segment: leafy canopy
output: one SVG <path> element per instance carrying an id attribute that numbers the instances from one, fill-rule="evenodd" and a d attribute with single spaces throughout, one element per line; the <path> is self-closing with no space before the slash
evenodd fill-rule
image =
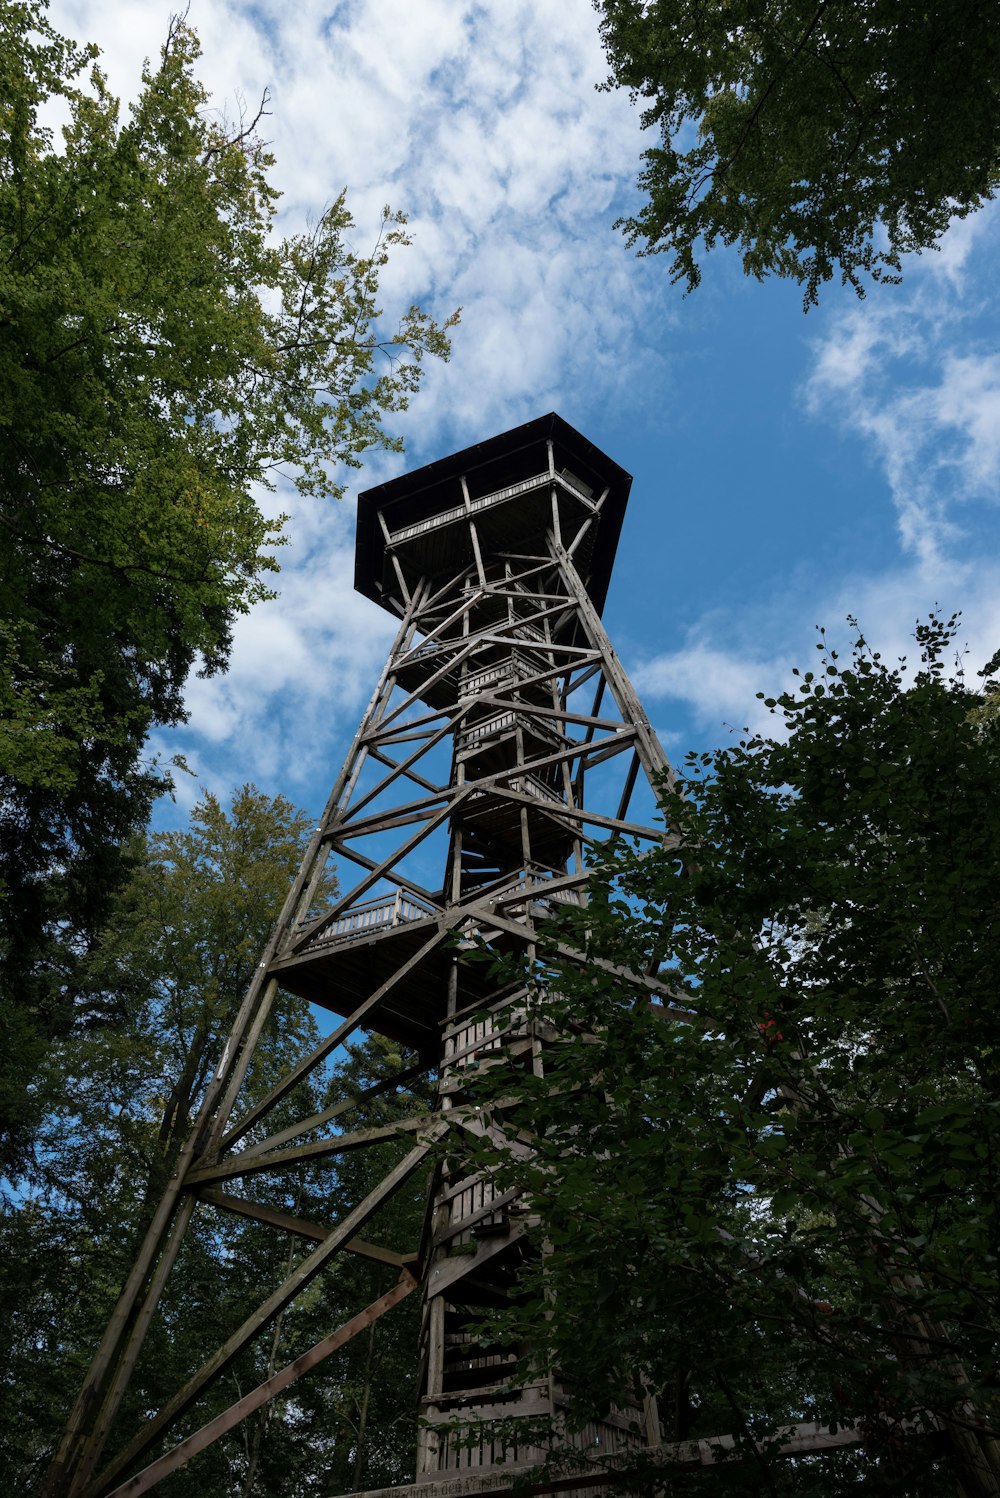
<path id="1" fill-rule="evenodd" d="M 53 1454 L 70 1407 L 219 1056 L 233 1018 L 316 823 L 285 800 L 244 785 L 226 806 L 208 794 L 192 809 L 187 826 L 141 839 L 132 876 L 112 902 L 111 914 L 82 976 L 87 1004 L 116 1020 L 58 1041 L 46 1056 L 41 1086 L 48 1104 L 28 1169 L 0 1207 L 0 1455 L 10 1492 L 34 1492 Z M 296 1387 L 296 1397 L 258 1413 L 184 1470 L 186 1498 L 229 1492 L 274 1498 L 360 1486 L 362 1476 L 378 1485 L 407 1478 L 414 1444 L 410 1406 L 418 1311 L 415 1296 L 388 1321 L 376 1323 Z M 196 1211 L 125 1401 L 118 1440 L 163 1403 L 308 1251 L 280 1232 L 203 1204 Z M 390 1268 L 346 1255 L 347 1262 L 302 1297 L 208 1394 L 201 1418 L 209 1418 L 381 1295 L 393 1281 Z M 408 1147 L 391 1142 L 255 1181 L 251 1197 L 308 1220 L 336 1224 Z M 397 1050 L 374 1035 L 298 1086 L 269 1119 L 275 1131 L 349 1097 L 403 1068 Z M 314 1016 L 304 1000 L 281 994 L 272 1009 L 246 1080 L 246 1105 L 259 1101 L 319 1037 Z M 419 1240 L 424 1208 L 422 1181 L 392 1198 L 373 1229 L 377 1241 L 410 1252 Z M 414 1098 L 389 1093 L 357 1105 L 348 1128 L 387 1123 L 415 1108 Z"/>
<path id="2" fill-rule="evenodd" d="M 630 241 L 672 256 L 672 276 L 692 290 L 700 280 L 697 246 L 738 245 L 747 275 L 784 275 L 802 284 L 807 309 L 834 274 L 863 294 L 863 279 L 896 280 L 902 253 L 933 247 L 953 216 L 964 217 L 994 195 L 1000 178 L 1000 36 L 993 7 L 954 0 L 928 5 L 888 0 L 594 0 L 611 69 L 609 85 L 622 85 L 646 102 L 642 123 L 660 131 L 661 142 L 646 151 L 639 183 L 647 201 L 625 225 Z"/>
<path id="3" fill-rule="evenodd" d="M 214 673 L 227 663 L 234 619 L 268 594 L 281 523 L 263 512 L 257 496 L 281 478 L 305 494 L 342 492 L 336 465 L 357 465 L 367 450 L 400 445 L 383 421 L 406 406 L 428 356 L 448 356 L 448 330 L 412 307 L 388 330 L 378 307 L 379 273 L 406 240 L 402 217 L 388 213 L 371 254 L 351 248 L 352 220 L 340 195 L 310 231 L 277 240 L 271 156 L 258 132 L 260 117 L 230 123 L 214 112 L 194 72 L 198 41 L 183 19 L 176 21 L 126 120 L 95 64 L 96 47 L 80 47 L 53 32 L 40 0 L 0 0 L 0 595 L 0 949 L 9 986 L 0 996 L 0 1035 L 6 1055 L 19 1057 L 17 1076 L 0 1075 L 0 1126 L 17 1127 L 17 1103 L 45 1045 L 68 1022 L 76 958 L 92 937 L 123 870 L 121 849 L 166 781 L 143 757 L 149 729 L 184 719 L 183 688 L 193 666 Z M 60 145 L 44 122 L 58 105 L 69 116 Z"/>
<path id="4" fill-rule="evenodd" d="M 731 1435 L 767 1440 L 779 1424 L 808 1420 L 862 1427 L 864 1447 L 801 1466 L 759 1457 L 716 1478 L 723 1491 L 842 1492 L 866 1482 L 883 1492 L 953 1492 L 946 1468 L 973 1494 L 1000 1491 L 995 1455 L 1000 1284 L 1000 1038 L 994 990 L 1000 947 L 995 895 L 1000 875 L 1000 723 L 961 675 L 946 668 L 957 623 L 933 620 L 917 629 L 921 660 L 913 674 L 872 654 L 860 638 L 846 663 L 824 644 L 797 691 L 769 701 L 779 730 L 690 761 L 686 780 L 663 800 L 671 837 L 645 857 L 612 847 L 596 872 L 590 908 L 567 914 L 562 936 L 576 945 L 579 961 L 554 963 L 537 1003 L 558 1034 L 545 1049 L 545 1078 L 498 1070 L 480 1085 L 502 1101 L 504 1128 L 533 1134 L 537 1153 L 525 1162 L 487 1148 L 480 1163 L 525 1187 L 541 1212 L 549 1250 L 528 1272 L 522 1301 L 492 1326 L 494 1337 L 527 1347 L 526 1366 L 558 1366 L 575 1377 L 574 1422 L 631 1402 L 637 1370 L 660 1400 L 665 1440 Z M 673 998 L 656 1004 L 632 975 L 654 971 Z M 930 1443 L 898 1439 L 902 1423 L 934 1434 Z"/>

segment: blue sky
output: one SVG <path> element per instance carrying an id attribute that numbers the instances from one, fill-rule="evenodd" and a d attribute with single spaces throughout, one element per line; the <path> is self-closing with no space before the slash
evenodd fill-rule
<path id="1" fill-rule="evenodd" d="M 338 505 L 266 495 L 267 506 L 292 510 L 278 598 L 239 622 L 229 675 L 189 686 L 189 725 L 155 741 L 161 754 L 183 753 L 195 772 L 161 813 L 164 824 L 181 817 L 202 786 L 223 795 L 245 780 L 319 810 L 388 649 L 392 620 L 352 592 L 354 494 L 384 479 L 554 408 L 635 476 L 605 622 L 671 755 L 724 741 L 734 728 L 766 722 L 754 693 L 788 685 L 792 666 L 811 658 L 817 622 L 842 635 L 848 613 L 889 656 L 908 653 L 913 622 L 935 605 L 964 611 L 962 637 L 974 670 L 1000 645 L 1000 569 L 996 550 L 1000 469 L 1000 327 L 996 281 L 1000 215 L 991 208 L 953 227 L 939 252 L 908 263 L 902 287 L 874 287 L 865 303 L 834 286 L 807 317 L 795 286 L 746 282 L 732 253 L 715 252 L 691 298 L 669 285 L 664 260 L 635 258 L 612 223 L 633 205 L 642 134 L 627 95 L 594 91 L 606 71 L 590 0 L 304 0 L 295 6 L 192 0 L 190 18 L 205 46 L 201 75 L 220 109 L 270 89 L 282 228 L 293 232 L 347 187 L 361 249 L 373 241 L 383 202 L 409 213 L 414 240 L 382 281 L 387 312 L 416 301 L 442 316 L 463 305 L 452 363 L 435 369 L 399 424 L 408 454 L 372 460 Z M 112 87 L 127 99 L 166 31 L 170 7 L 133 0 L 55 0 L 50 13 L 59 30 L 100 44 Z"/>

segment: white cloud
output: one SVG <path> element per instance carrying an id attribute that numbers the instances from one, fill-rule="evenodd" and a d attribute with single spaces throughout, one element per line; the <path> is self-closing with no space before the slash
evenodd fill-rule
<path id="1" fill-rule="evenodd" d="M 1000 236 L 1000 212 L 995 205 L 950 228 L 940 252 L 909 261 L 902 287 L 877 289 L 863 304 L 836 302 L 813 349 L 813 367 L 801 402 L 812 422 L 832 422 L 848 436 L 860 436 L 885 477 L 895 510 L 900 556 L 885 569 L 866 571 L 861 557 L 852 572 L 825 578 L 814 564 L 793 569 L 768 604 L 717 609 L 694 621 L 682 647 L 638 662 L 635 681 L 650 700 L 684 706 L 697 730 L 716 743 L 725 724 L 773 733 L 778 725 L 754 696 L 796 689 L 792 669 L 811 666 L 818 622 L 827 626 L 829 643 L 844 653 L 855 635 L 845 619 L 855 617 L 867 641 L 890 662 L 917 659 L 913 628 L 933 611 L 943 617 L 961 611 L 955 651 L 970 680 L 1000 646 L 1000 564 L 995 543 L 1000 485 L 1000 311 L 991 267 Z"/>
<path id="2" fill-rule="evenodd" d="M 1000 356 L 984 340 L 983 280 L 973 277 L 974 258 L 992 253 L 1000 236 L 1000 213 L 992 208 L 951 228 L 940 253 L 907 265 L 903 288 L 878 290 L 862 304 L 837 307 L 817 344 L 804 404 L 812 421 L 830 421 L 865 440 L 884 474 L 895 506 L 902 557 L 887 569 L 824 579 L 811 568 L 787 579 L 776 607 L 722 610 L 696 622 L 682 648 L 641 662 L 634 673 L 641 689 L 652 699 L 684 704 L 698 729 L 716 739 L 724 722 L 774 732 L 775 722 L 755 699 L 755 693 L 794 689 L 793 668 L 811 665 L 815 624 L 825 623 L 837 648 L 848 648 L 852 635 L 845 618 L 855 615 L 866 638 L 890 661 L 917 658 L 912 628 L 932 611 L 963 612 L 955 649 L 967 653 L 966 668 L 973 675 L 1000 645 L 1000 568 L 983 544 L 983 516 L 1000 500 Z"/>
<path id="3" fill-rule="evenodd" d="M 352 733 L 396 632 L 392 618 L 353 590 L 353 507 L 316 504 L 300 505 L 291 553 L 280 576 L 280 599 L 259 607 L 237 622 L 230 670 L 220 677 L 190 680 L 187 695 L 190 725 L 174 735 L 172 752 L 183 752 L 200 779 L 211 778 L 214 763 L 224 761 L 227 784 L 248 780 L 285 787 L 292 794 L 301 794 L 314 778 L 331 783 L 336 772 L 333 745 Z"/>
<path id="4" fill-rule="evenodd" d="M 815 349 L 815 365 L 805 398 L 813 417 L 835 421 L 866 439 L 884 472 L 894 500 L 901 544 L 928 577 L 943 575 L 966 555 L 976 553 L 975 528 L 982 523 L 982 507 L 995 508 L 1000 495 L 1000 358 L 996 352 L 999 306 L 993 276 L 973 274 L 994 259 L 1000 232 L 1000 214 L 993 204 L 974 217 L 955 224 L 943 240 L 941 254 L 928 254 L 907 265 L 903 288 L 883 290 L 862 305 L 835 311 Z"/>
<path id="5" fill-rule="evenodd" d="M 277 157 L 276 179 L 284 192 L 280 224 L 287 229 L 317 215 L 345 185 L 357 221 L 356 246 L 369 247 L 385 201 L 408 212 L 418 243 L 384 274 L 385 301 L 405 305 L 415 299 L 447 312 L 459 301 L 487 307 L 491 334 L 516 325 L 519 340 L 530 322 L 552 348 L 552 365 L 565 388 L 585 370 L 594 387 L 591 346 L 610 341 L 641 356 L 655 342 L 648 331 L 650 303 L 662 290 L 662 277 L 626 257 L 610 222 L 613 203 L 630 189 L 642 140 L 635 113 L 624 96 L 595 92 L 606 68 L 589 0 L 507 0 L 457 4 L 439 0 L 361 0 L 332 10 L 307 0 L 292 12 L 269 2 L 251 9 L 221 0 L 194 0 L 190 15 L 205 48 L 199 71 L 219 108 L 234 114 L 240 94 L 252 105 L 268 87 L 272 114 L 264 125 Z M 168 18 L 128 0 L 55 0 L 54 23 L 101 42 L 112 88 L 134 94 L 143 54 L 157 52 Z M 480 330 L 464 328 L 457 348 L 477 358 Z M 614 246 L 622 273 L 606 280 L 607 250 Z M 505 364 L 490 374 L 494 390 L 512 378 Z M 587 314 L 599 303 L 606 309 L 589 335 Z M 439 420 L 446 425 L 450 414 L 439 396 Z"/>
<path id="6" fill-rule="evenodd" d="M 912 668 L 919 656 L 913 629 L 933 612 L 945 618 L 960 609 L 961 617 L 955 639 L 955 660 L 973 685 L 978 685 L 976 675 L 1000 646 L 1000 563 L 991 559 L 973 572 L 963 567 L 939 567 L 931 578 L 921 565 L 904 565 L 883 573 L 844 577 L 822 589 L 799 586 L 789 590 L 779 609 L 742 608 L 695 623 L 681 647 L 631 664 L 633 680 L 647 703 L 683 705 L 697 734 L 711 743 L 719 742 L 727 728 L 775 735 L 781 724 L 756 697 L 758 692 L 769 696 L 798 689 L 793 669 L 815 669 L 817 625 L 824 625 L 826 644 L 846 657 L 858 632 L 846 622 L 853 616 L 867 643 L 892 665 L 904 657 Z"/>
<path id="7" fill-rule="evenodd" d="M 411 466 L 553 407 L 582 427 L 597 406 L 634 410 L 662 393 L 669 362 L 664 335 L 674 320 L 662 267 L 627 256 L 609 220 L 629 210 L 642 137 L 626 95 L 594 92 L 607 72 L 590 0 L 343 0 L 339 3 L 193 0 L 190 18 L 203 41 L 202 79 L 229 114 L 272 91 L 266 133 L 274 143 L 285 233 L 316 217 L 345 185 L 357 221 L 356 248 L 370 247 L 384 202 L 408 211 L 416 243 L 387 267 L 382 300 L 389 312 L 415 301 L 444 316 L 460 303 L 466 307 L 451 366 L 432 368 L 406 419 Z M 995 302 L 983 303 L 984 269 L 1000 235 L 1000 212 L 989 208 L 951 228 L 940 251 L 908 267 L 903 288 L 877 288 L 861 307 L 833 298 L 821 321 L 803 407 L 814 422 L 831 422 L 868 444 L 891 492 L 904 558 L 888 573 L 818 583 L 814 574 L 783 579 L 780 603 L 757 613 L 734 607 L 697 620 L 682 647 L 639 663 L 636 681 L 650 700 L 686 704 L 702 729 L 757 723 L 754 691 L 779 689 L 810 649 L 813 623 L 855 612 L 888 653 L 913 651 L 905 629 L 936 603 L 964 602 L 969 638 L 981 661 L 1000 643 L 996 570 L 982 561 L 975 528 L 995 503 L 1000 469 L 1000 370 Z M 238 622 L 230 674 L 190 686 L 191 725 L 178 741 L 210 785 L 223 764 L 226 784 L 251 777 L 294 788 L 316 776 L 328 782 L 384 656 L 393 621 L 353 592 L 351 509 L 295 504 L 291 546 L 282 553 L 281 599 Z M 113 89 L 134 93 L 143 56 L 157 53 L 171 10 L 151 11 L 146 0 L 53 0 L 53 24 L 102 45 Z M 404 460 L 384 455 L 368 462 L 359 488 L 399 471 Z"/>
<path id="8" fill-rule="evenodd" d="M 590 0 L 352 0 L 332 6 L 306 0 L 291 9 L 270 0 L 248 7 L 229 0 L 193 0 L 189 16 L 204 45 L 199 71 L 217 109 L 236 116 L 244 97 L 251 112 L 266 88 L 272 101 L 263 132 L 273 142 L 282 201 L 278 227 L 288 233 L 315 219 L 344 186 L 358 226 L 352 240 L 360 252 L 371 247 L 384 202 L 408 212 L 416 244 L 393 259 L 381 282 L 387 316 L 415 301 L 443 316 L 461 302 L 465 311 L 451 367 L 429 369 L 425 388 L 396 428 L 412 434 L 409 462 L 424 460 L 549 409 L 625 399 L 622 369 L 638 384 L 663 364 L 654 308 L 663 294 L 662 276 L 626 255 L 611 224 L 614 202 L 630 189 L 641 145 L 638 121 L 626 98 L 594 91 L 606 68 Z M 230 673 L 189 685 L 190 724 L 178 742 L 205 778 L 224 760 L 229 781 L 249 777 L 303 785 L 330 753 L 366 697 L 392 633 L 392 620 L 353 593 L 352 534 L 340 512 L 295 504 L 291 546 L 281 554 L 280 599 L 237 622 Z M 171 13 L 134 0 L 53 0 L 53 25 L 102 46 L 111 87 L 126 99 L 137 90 L 143 56 L 157 56 Z M 398 459 L 368 463 L 360 488 L 399 468 Z"/>
<path id="9" fill-rule="evenodd" d="M 710 731 L 720 729 L 725 722 L 736 728 L 763 729 L 769 713 L 755 698 L 758 691 L 772 690 L 787 672 L 785 663 L 773 659 L 766 660 L 709 643 L 705 639 L 691 638 L 683 648 L 658 655 L 638 665 L 632 674 L 637 690 L 649 700 L 673 700 L 685 703 L 699 727 Z"/>

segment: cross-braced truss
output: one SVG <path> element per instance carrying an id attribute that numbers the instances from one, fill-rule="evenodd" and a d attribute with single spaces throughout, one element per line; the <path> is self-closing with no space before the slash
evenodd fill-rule
<path id="1" fill-rule="evenodd" d="M 467 1100 L 468 1077 L 496 1051 L 540 1072 L 545 1049 L 526 1012 L 524 987 L 495 978 L 478 953 L 537 955 L 544 920 L 566 904 L 586 904 L 588 850 L 608 839 L 660 840 L 651 786 L 670 773 L 665 756 L 601 624 L 600 614 L 630 480 L 616 465 L 553 415 L 361 496 L 357 585 L 400 619 L 396 639 L 220 1061 L 74 1411 L 45 1490 L 49 1498 L 100 1498 L 143 1493 L 415 1291 L 422 1297 L 418 1485 L 459 1473 L 467 1484 L 497 1487 L 499 1464 L 512 1474 L 542 1455 L 527 1443 L 512 1450 L 455 1439 L 456 1424 L 557 1414 L 570 1396 L 554 1375 L 513 1385 L 513 1357 L 475 1344 L 469 1320 L 507 1294 L 532 1235 L 526 1206 L 435 1150 L 445 1133 L 484 1127 Z M 243 1324 L 110 1461 L 102 1465 L 103 1449 L 194 1210 L 239 1214 L 314 1246 Z M 160 1456 L 164 1442 L 238 1356 L 345 1253 L 387 1265 L 396 1283 L 304 1355 Z M 408 1135 L 411 1145 L 387 1175 L 336 1223 L 313 1223 L 255 1200 L 253 1181 Z M 378 1031 L 409 1051 L 413 1062 L 360 1097 L 276 1128 L 274 1112 L 358 1030 Z M 333 1016 L 326 1037 L 252 1107 L 240 1103 L 243 1084 L 279 987 Z M 365 1224 L 435 1159 L 424 1239 L 402 1254 L 365 1239 Z M 615 1462 L 637 1446 L 660 1450 L 655 1402 L 636 1389 L 634 1407 L 613 1412 L 578 1439 Z M 395 1092 L 423 1073 L 437 1081 L 437 1107 L 383 1127 L 351 1127 L 350 1109 L 378 1092 Z M 806 1428 L 788 1435 L 795 1450 L 840 1443 Z M 342 892 L 323 909 L 315 906 L 331 866 Z M 630 975 L 655 1000 L 670 1000 L 652 974 Z M 666 1454 L 681 1466 L 717 1459 L 706 1452 Z"/>
<path id="2" fill-rule="evenodd" d="M 464 1100 L 468 1074 L 497 1046 L 538 1068 L 542 1058 L 516 982 L 499 987 L 474 951 L 534 954 L 538 924 L 561 905 L 585 903 L 588 848 L 611 836 L 652 840 L 650 779 L 667 772 L 665 757 L 603 630 L 599 614 L 628 486 L 628 477 L 556 418 L 547 418 L 464 455 L 362 497 L 358 583 L 400 617 L 396 640 L 250 990 L 71 1420 L 47 1489 L 71 1498 L 144 1491 L 413 1291 L 423 1294 L 421 1377 L 424 1424 L 417 1474 L 492 1463 L 433 1431 L 451 1425 L 457 1407 L 483 1418 L 554 1411 L 560 1391 L 547 1379 L 510 1397 L 508 1359 L 477 1353 L 463 1327 L 471 1311 L 502 1296 L 516 1271 L 529 1221 L 517 1202 L 493 1197 L 487 1183 L 437 1167 L 425 1241 L 401 1255 L 364 1239 L 365 1223 L 419 1170 L 446 1129 L 480 1127 Z M 114 1458 L 101 1467 L 101 1455 L 156 1306 L 195 1208 L 240 1214 L 315 1245 L 290 1275 Z M 311 1351 L 150 1464 L 148 1458 L 251 1341 L 344 1252 L 380 1260 L 399 1275 L 396 1285 Z M 417 1059 L 378 1090 L 395 1091 L 423 1071 L 437 1078 L 438 1108 L 381 1128 L 351 1129 L 349 1102 L 275 1129 L 274 1111 L 352 1035 L 364 1028 L 390 1036 Z M 337 1224 L 314 1224 L 254 1200 L 253 1180 L 410 1134 L 413 1146 L 378 1186 Z M 241 1089 L 279 986 L 334 1016 L 330 1033 L 261 1100 L 241 1108 Z M 622 1412 L 602 1430 L 606 1449 L 657 1437 L 652 1425 L 637 1439 Z M 315 898 L 332 866 L 342 892 L 318 913 Z"/>

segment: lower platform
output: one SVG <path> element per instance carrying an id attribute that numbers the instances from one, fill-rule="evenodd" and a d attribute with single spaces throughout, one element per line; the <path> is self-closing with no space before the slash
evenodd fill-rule
<path id="1" fill-rule="evenodd" d="M 449 980 L 453 968 L 458 966 L 458 1009 L 486 1002 L 497 986 L 485 961 L 464 959 L 456 941 L 445 941 L 427 953 L 409 972 L 400 972 L 439 929 L 437 918 L 415 919 L 368 936 L 314 943 L 300 953 L 275 960 L 268 969 L 284 989 L 345 1019 L 382 986 L 401 973 L 374 1010 L 365 1019 L 363 1025 L 438 1061 L 440 1054 L 442 1025 L 446 1017 Z"/>
<path id="2" fill-rule="evenodd" d="M 637 1453 L 628 1453 L 618 1457 L 611 1456 L 598 1462 L 582 1461 L 577 1468 L 564 1468 L 558 1476 L 546 1475 L 538 1464 L 513 1464 L 485 1469 L 446 1473 L 419 1482 L 356 1493 L 346 1498 L 461 1498 L 512 1492 L 516 1483 L 518 1495 L 534 1495 L 559 1494 L 561 1498 L 570 1498 L 577 1492 L 591 1495 L 605 1486 L 619 1498 L 628 1498 L 619 1472 Z M 728 1435 L 661 1444 L 641 1450 L 645 1478 L 642 1485 L 648 1492 L 650 1469 L 667 1477 L 671 1471 L 693 1470 L 741 1460 L 752 1454 L 745 1442 Z M 782 1428 L 775 1433 L 776 1455 L 792 1458 L 859 1444 L 866 1438 L 860 1427 L 838 1425 L 835 1429 L 819 1422 L 806 1422 Z M 532 1481 L 532 1473 L 538 1473 L 538 1481 Z"/>

